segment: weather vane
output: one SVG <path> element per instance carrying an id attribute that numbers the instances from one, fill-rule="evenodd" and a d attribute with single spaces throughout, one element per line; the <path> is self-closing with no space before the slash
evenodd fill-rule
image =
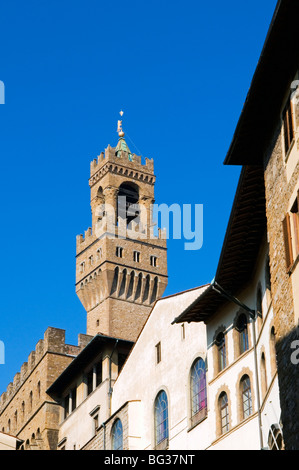
<path id="1" fill-rule="evenodd" d="M 117 131 L 119 135 L 119 137 L 124 137 L 125 134 L 124 133 L 122 127 L 122 120 L 118 120 L 118 126 Z M 122 117 L 124 113 L 123 113 L 122 109 L 119 114 L 122 116 L 120 117 Z"/>

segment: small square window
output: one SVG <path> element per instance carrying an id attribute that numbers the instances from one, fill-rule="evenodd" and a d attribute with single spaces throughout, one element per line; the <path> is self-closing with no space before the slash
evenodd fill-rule
<path id="1" fill-rule="evenodd" d="M 157 267 L 157 257 L 155 256 L 151 256 L 150 258 L 150 262 L 151 266 L 156 267 Z"/>
<path id="2" fill-rule="evenodd" d="M 283 120 L 284 134 L 285 154 L 287 155 L 289 151 L 293 141 L 294 137 L 294 127 L 291 97 L 289 97 L 287 103 L 283 112 Z"/>
<path id="3" fill-rule="evenodd" d="M 99 426 L 99 418 L 98 414 L 93 417 L 94 429 L 94 434 L 96 434 L 96 432 Z"/>
<path id="4" fill-rule="evenodd" d="M 116 247 L 116 256 L 120 258 L 124 257 L 123 256 L 123 248 L 121 247 Z"/>
<path id="5" fill-rule="evenodd" d="M 82 262 L 80 265 L 80 273 L 84 273 L 85 269 L 85 262 Z"/>

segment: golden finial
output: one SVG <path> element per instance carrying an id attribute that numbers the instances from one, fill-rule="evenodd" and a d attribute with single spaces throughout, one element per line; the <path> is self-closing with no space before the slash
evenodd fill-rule
<path id="1" fill-rule="evenodd" d="M 122 127 L 122 120 L 118 120 L 118 126 L 117 131 L 119 135 L 119 137 L 124 137 L 125 134 L 124 133 Z M 120 112 L 120 116 L 122 117 L 124 113 L 123 113 L 122 109 Z"/>

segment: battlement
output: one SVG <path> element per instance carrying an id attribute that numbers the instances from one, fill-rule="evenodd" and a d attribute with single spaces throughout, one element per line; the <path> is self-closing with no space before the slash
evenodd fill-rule
<path id="1" fill-rule="evenodd" d="M 76 251 L 77 255 L 80 253 L 90 245 L 97 239 L 103 235 L 108 232 L 108 226 L 107 222 L 104 218 L 102 221 L 98 223 L 96 234 L 93 234 L 91 227 L 86 230 L 84 236 L 83 234 L 77 235 L 76 240 Z M 166 241 L 161 246 L 166 246 L 167 233 L 165 229 L 158 228 L 157 235 L 154 235 L 154 224 L 150 231 L 150 238 L 146 237 L 147 241 L 154 245 L 161 245 L 162 240 Z M 131 228 L 126 230 L 126 233 L 121 233 L 122 238 L 124 236 L 132 240 L 143 240 L 145 237 L 135 235 L 138 234 L 139 226 L 133 221 L 131 224 Z M 116 239 L 119 235 L 119 227 L 114 226 L 114 231 Z"/>
<path id="2" fill-rule="evenodd" d="M 144 164 L 142 161 L 142 157 L 131 153 L 125 150 L 119 149 L 117 147 L 113 148 L 109 144 L 105 151 L 105 153 L 103 152 L 96 158 L 91 162 L 90 167 L 90 177 L 92 182 L 92 177 L 108 163 L 114 164 L 118 164 L 127 168 L 128 169 L 135 170 L 152 175 L 154 175 L 154 163 L 153 159 L 144 158 Z"/>
<path id="3" fill-rule="evenodd" d="M 0 413 L 4 409 L 7 404 L 22 386 L 36 366 L 46 353 L 54 353 L 72 356 L 77 356 L 80 352 L 88 343 L 92 338 L 91 336 L 79 334 L 78 339 L 78 346 L 70 345 L 65 343 L 65 330 L 49 327 L 44 334 L 44 338 L 38 341 L 35 350 L 30 353 L 27 361 L 22 364 L 20 372 L 17 372 L 14 377 L 13 382 L 9 383 L 6 392 L 2 393 L 0 400 Z"/>

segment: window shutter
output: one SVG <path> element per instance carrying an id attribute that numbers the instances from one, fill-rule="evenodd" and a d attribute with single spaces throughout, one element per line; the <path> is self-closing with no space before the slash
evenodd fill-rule
<path id="1" fill-rule="evenodd" d="M 294 213 L 292 213 L 293 224 L 294 230 L 294 238 L 295 252 L 294 256 L 295 260 L 296 258 L 299 253 L 299 225 L 298 212 Z"/>
<path id="2" fill-rule="evenodd" d="M 285 248 L 285 252 L 287 269 L 288 272 L 293 262 L 293 255 L 292 244 L 291 231 L 290 220 L 290 216 L 291 215 L 287 214 L 283 222 L 283 229 Z"/>

